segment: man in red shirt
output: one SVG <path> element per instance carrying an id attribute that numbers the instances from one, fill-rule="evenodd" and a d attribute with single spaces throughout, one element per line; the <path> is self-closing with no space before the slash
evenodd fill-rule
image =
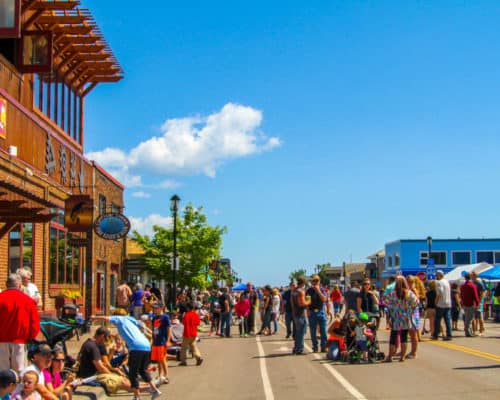
<path id="1" fill-rule="evenodd" d="M 464 310 L 464 325 L 465 335 L 468 337 L 474 336 L 472 329 L 472 322 L 474 318 L 474 314 L 479 305 L 479 298 L 476 286 L 475 284 L 471 282 L 469 273 L 464 274 L 465 282 L 461 285 L 460 290 L 461 304 Z"/>
<path id="2" fill-rule="evenodd" d="M 196 365 L 199 366 L 203 361 L 202 357 L 196 344 L 197 336 L 197 329 L 200 324 L 200 319 L 197 313 L 193 310 L 193 306 L 190 301 L 186 306 L 187 311 L 184 314 L 183 320 L 182 322 L 184 326 L 183 338 L 181 348 L 181 352 L 180 356 L 181 362 L 178 364 L 181 366 L 186 366 L 187 350 L 189 346 L 193 354 L 196 359 Z"/>
<path id="3" fill-rule="evenodd" d="M 7 289 L 0 293 L 0 370 L 8 369 L 10 368 L 19 373 L 26 367 L 26 356 L 25 351 L 26 343 L 31 340 L 36 338 L 40 330 L 40 319 L 35 302 L 32 298 L 21 291 L 21 278 L 16 274 L 11 274 L 8 278 L 6 284 Z"/>

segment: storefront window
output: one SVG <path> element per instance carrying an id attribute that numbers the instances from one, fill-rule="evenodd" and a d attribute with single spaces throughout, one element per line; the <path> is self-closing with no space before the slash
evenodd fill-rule
<path id="1" fill-rule="evenodd" d="M 80 247 L 71 246 L 71 239 L 79 239 L 80 236 L 67 232 L 65 228 L 53 222 L 50 231 L 50 284 L 80 284 L 80 265 L 82 260 Z"/>
<path id="2" fill-rule="evenodd" d="M 32 252 L 33 244 L 33 225 L 29 223 L 17 225 L 14 229 L 9 232 L 9 273 L 15 273 L 21 266 L 27 268 L 33 269 L 33 256 Z"/>

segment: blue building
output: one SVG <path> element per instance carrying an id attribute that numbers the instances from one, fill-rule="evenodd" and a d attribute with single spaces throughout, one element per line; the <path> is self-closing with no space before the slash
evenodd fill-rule
<path id="1" fill-rule="evenodd" d="M 385 244 L 385 269 L 382 274 L 382 277 L 388 277 L 392 275 L 400 273 L 404 275 L 414 275 L 420 272 L 428 273 L 428 265 L 431 265 L 431 276 L 436 269 L 441 269 L 446 273 L 460 265 L 472 264 L 484 262 L 494 265 L 500 265 L 500 239 L 434 239 L 430 238 L 424 239 L 401 239 Z M 431 262 L 428 261 L 429 249 L 431 254 Z"/>

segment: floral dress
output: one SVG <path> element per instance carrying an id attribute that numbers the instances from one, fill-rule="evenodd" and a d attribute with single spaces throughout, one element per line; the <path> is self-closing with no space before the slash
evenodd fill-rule
<path id="1" fill-rule="evenodd" d="M 418 310 L 418 297 L 411 291 L 407 291 L 405 298 L 401 299 L 398 298 L 395 290 L 392 290 L 386 298 L 387 307 L 390 314 L 391 326 L 392 330 L 398 331 L 403 330 L 407 330 L 413 327 L 412 324 L 412 319 L 415 308 Z"/>

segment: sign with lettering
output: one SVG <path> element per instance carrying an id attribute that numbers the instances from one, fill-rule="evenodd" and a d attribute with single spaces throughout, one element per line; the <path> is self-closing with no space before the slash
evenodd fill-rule
<path id="1" fill-rule="evenodd" d="M 115 240 L 120 239 L 126 236 L 130 229 L 130 221 L 123 214 L 117 213 L 107 213 L 98 217 L 94 223 L 94 230 L 97 235 L 105 239 L 111 240 Z"/>

